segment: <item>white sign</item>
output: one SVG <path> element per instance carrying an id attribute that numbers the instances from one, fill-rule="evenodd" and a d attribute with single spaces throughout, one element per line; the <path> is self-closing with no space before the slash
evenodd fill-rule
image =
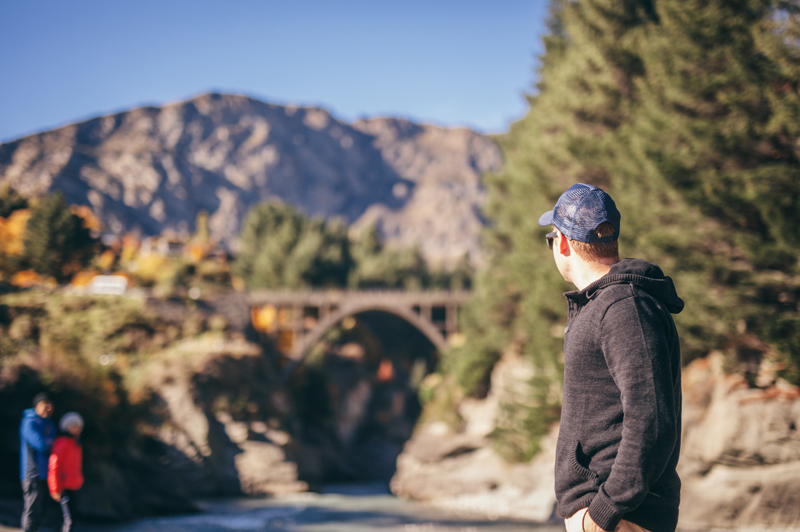
<path id="1" fill-rule="evenodd" d="M 92 278 L 87 287 L 87 292 L 91 294 L 104 295 L 124 295 L 126 292 L 128 284 L 128 280 L 125 276 L 117 275 L 101 275 Z"/>

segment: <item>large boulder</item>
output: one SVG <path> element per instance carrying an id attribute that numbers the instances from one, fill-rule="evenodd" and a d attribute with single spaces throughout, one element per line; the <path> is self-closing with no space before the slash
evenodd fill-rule
<path id="1" fill-rule="evenodd" d="M 723 355 L 715 353 L 694 362 L 684 371 L 684 413 L 683 446 L 679 470 L 683 483 L 681 513 L 681 526 L 690 529 L 709 527 L 780 527 L 800 524 L 800 431 L 800 390 L 779 380 L 769 387 L 751 389 L 742 377 L 723 373 Z"/>
<path id="2" fill-rule="evenodd" d="M 523 359 L 515 355 L 507 355 L 496 365 L 491 378 L 491 391 L 484 400 L 464 399 L 458 405 L 460 418 L 464 421 L 459 431 L 440 421 L 429 423 L 420 427 L 406 445 L 397 462 L 398 470 L 389 487 L 399 496 L 424 501 L 459 512 L 496 518 L 526 519 L 541 522 L 551 522 L 559 520 L 554 516 L 554 460 L 558 426 L 540 441 L 540 451 L 531 461 L 520 463 L 509 463 L 498 453 L 489 436 L 496 428 L 503 406 L 522 401 L 525 394 L 521 393 L 528 385 L 534 369 Z"/>

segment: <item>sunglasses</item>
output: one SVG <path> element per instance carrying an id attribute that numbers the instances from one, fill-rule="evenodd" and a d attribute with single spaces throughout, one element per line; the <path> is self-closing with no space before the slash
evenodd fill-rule
<path id="1" fill-rule="evenodd" d="M 548 233 L 545 236 L 545 237 L 548 247 L 552 252 L 553 249 L 553 243 L 558 234 L 557 230 L 552 232 Z"/>

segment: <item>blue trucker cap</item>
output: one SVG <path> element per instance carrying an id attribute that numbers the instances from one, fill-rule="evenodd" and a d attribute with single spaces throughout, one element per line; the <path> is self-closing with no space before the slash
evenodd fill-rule
<path id="1" fill-rule="evenodd" d="M 600 188 L 590 185 L 579 183 L 572 186 L 560 196 L 553 210 L 544 213 L 537 222 L 541 226 L 552 225 L 570 239 L 588 243 L 613 241 L 619 238 L 621 216 L 612 198 Z M 610 222 L 616 230 L 612 235 L 601 238 L 594 234 L 595 229 L 604 222 Z"/>

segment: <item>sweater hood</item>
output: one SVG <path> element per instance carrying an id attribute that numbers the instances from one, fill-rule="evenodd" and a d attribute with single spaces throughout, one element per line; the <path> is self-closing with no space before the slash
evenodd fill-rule
<path id="1" fill-rule="evenodd" d="M 36 412 L 34 408 L 29 408 L 24 410 L 23 414 L 23 418 L 36 418 L 45 419 L 40 417 Z"/>
<path id="2" fill-rule="evenodd" d="M 612 266 L 607 274 L 580 291 L 571 293 L 580 298 L 585 297 L 588 301 L 597 296 L 602 289 L 615 284 L 632 284 L 643 290 L 663 303 L 671 313 L 676 314 L 682 311 L 684 307 L 684 302 L 678 295 L 672 279 L 664 274 L 660 267 L 652 263 L 639 259 L 623 259 Z"/>

